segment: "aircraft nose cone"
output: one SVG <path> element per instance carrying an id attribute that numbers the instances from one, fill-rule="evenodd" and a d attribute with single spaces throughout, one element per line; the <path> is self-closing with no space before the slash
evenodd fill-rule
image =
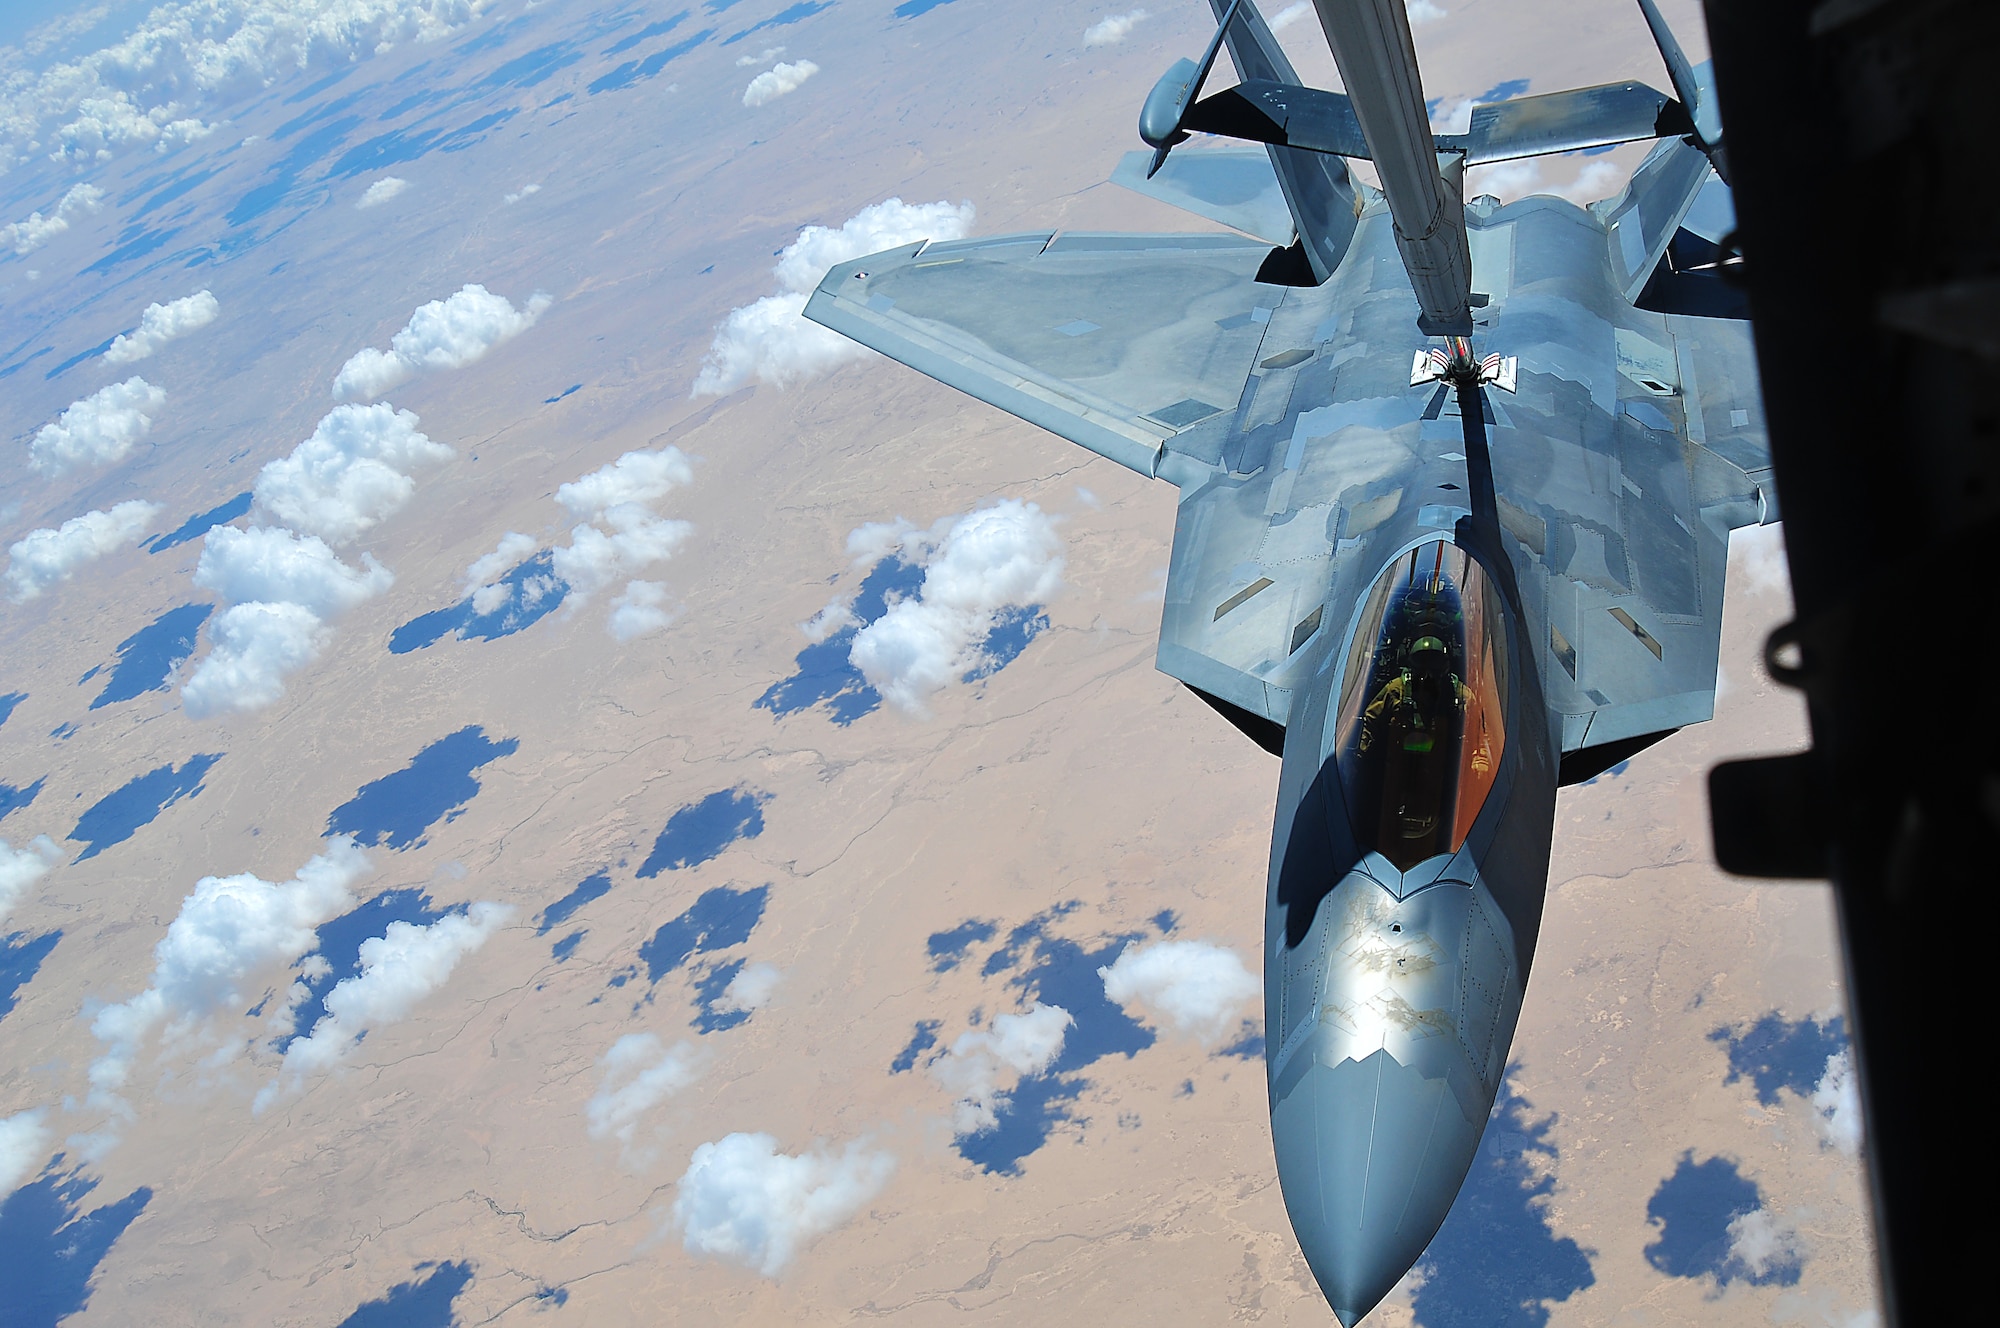
<path id="1" fill-rule="evenodd" d="M 1273 1113 L 1273 1136 L 1282 1191 L 1302 1250 L 1337 1318 L 1349 1328 L 1376 1306 L 1417 1260 L 1444 1220 L 1475 1155 L 1482 1129 L 1467 1120 L 1444 1078 L 1427 1079 L 1381 1050 L 1360 1061 L 1349 1059 L 1332 1068 L 1315 1062 L 1278 1097 Z"/>

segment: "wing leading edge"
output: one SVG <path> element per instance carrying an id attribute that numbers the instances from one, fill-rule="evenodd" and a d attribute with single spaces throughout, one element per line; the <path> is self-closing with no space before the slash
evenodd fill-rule
<path id="1" fill-rule="evenodd" d="M 1041 234 L 908 246 L 833 268 L 808 303 L 805 316 L 943 382 L 1149 477 L 1160 477 L 1169 439 L 1225 431 L 1253 367 L 1264 327 L 1282 292 L 1253 280 L 1269 246 L 1243 237 L 1220 235 Z"/>

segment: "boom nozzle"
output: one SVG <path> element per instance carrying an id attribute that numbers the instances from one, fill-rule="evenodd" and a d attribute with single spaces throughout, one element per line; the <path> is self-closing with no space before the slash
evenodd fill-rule
<path id="1" fill-rule="evenodd" d="M 1315 0 L 1316 7 L 1393 216 L 1398 247 L 1419 302 L 1419 329 L 1432 336 L 1471 335 L 1471 265 L 1462 198 L 1462 157 L 1456 156 L 1442 170 L 1424 102 L 1420 75 L 1403 0 Z"/>

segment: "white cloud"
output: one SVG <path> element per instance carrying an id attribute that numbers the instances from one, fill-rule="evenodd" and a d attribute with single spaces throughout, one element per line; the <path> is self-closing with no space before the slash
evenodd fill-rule
<path id="1" fill-rule="evenodd" d="M 738 57 L 735 63 L 737 67 L 742 68 L 753 67 L 774 60 L 785 52 L 785 46 L 766 47 L 757 55 L 746 55 Z"/>
<path id="2" fill-rule="evenodd" d="M 898 551 L 921 553 L 921 543 L 913 545 L 912 536 L 924 533 L 901 516 L 890 521 L 866 523 L 850 532 L 846 542 L 846 552 L 856 567 L 871 565 Z"/>
<path id="3" fill-rule="evenodd" d="M 865 208 L 837 228 L 808 226 L 782 252 L 775 270 L 781 291 L 731 311 L 720 326 L 692 390 L 694 396 L 726 394 L 755 379 L 782 388 L 817 375 L 862 355 L 859 345 L 802 318 L 807 298 L 831 266 L 863 256 L 922 240 L 941 241 L 961 238 L 970 230 L 975 210 L 970 202 L 953 205 L 942 201 L 913 206 L 894 197 Z"/>
<path id="4" fill-rule="evenodd" d="M 795 62 L 778 64 L 771 69 L 760 73 L 751 80 L 742 96 L 742 104 L 747 107 L 756 107 L 764 105 L 795 90 L 819 71 L 819 66 L 808 59 Z"/>
<path id="5" fill-rule="evenodd" d="M 34 1109 L 0 1119 L 0 1199 L 11 1194 L 40 1170 L 48 1155 L 49 1147 L 49 1134 L 42 1122 L 43 1110 Z"/>
<path id="6" fill-rule="evenodd" d="M 658 451 L 629 451 L 607 465 L 558 487 L 555 497 L 573 519 L 591 520 L 619 506 L 651 504 L 694 478 L 692 468 L 685 455 L 671 445 Z"/>
<path id="7" fill-rule="evenodd" d="M 695 1045 L 685 1040 L 663 1051 L 659 1038 L 650 1032 L 628 1034 L 618 1039 L 598 1062 L 603 1073 L 598 1088 L 586 1105 L 585 1114 L 589 1136 L 598 1140 L 615 1139 L 625 1148 L 628 1162 L 643 1163 L 647 1154 L 632 1151 L 641 1120 L 658 1105 L 693 1083 L 700 1074 L 700 1058 Z"/>
<path id="8" fill-rule="evenodd" d="M 672 1213 L 689 1252 L 739 1263 L 775 1278 L 804 1245 L 846 1221 L 881 1190 L 896 1165 L 893 1157 L 855 1142 L 839 1153 L 815 1150 L 797 1156 L 780 1153 L 773 1136 L 739 1132 L 697 1147 L 680 1182 Z"/>
<path id="9" fill-rule="evenodd" d="M 1824 1073 L 1808 1099 L 1815 1113 L 1815 1123 L 1824 1141 L 1849 1157 L 1857 1156 L 1861 1148 L 1863 1129 L 1862 1110 L 1850 1052 L 1844 1049 L 1829 1056 Z"/>
<path id="10" fill-rule="evenodd" d="M 1274 33 L 1283 30 L 1314 11 L 1311 0 L 1298 0 L 1271 16 L 1268 25 Z"/>
<path id="11" fill-rule="evenodd" d="M 387 202 L 404 192 L 408 187 L 408 182 L 400 177 L 386 176 L 373 181 L 354 204 L 357 209 L 368 209 Z"/>
<path id="12" fill-rule="evenodd" d="M 382 592 L 394 582 L 390 572 L 364 553 L 362 570 L 345 565 L 323 540 L 282 528 L 251 527 L 246 530 L 224 525 L 208 531 L 193 581 L 237 604 L 283 601 L 302 606 L 320 618 L 330 618 Z"/>
<path id="13" fill-rule="evenodd" d="M 672 446 L 653 451 L 634 451 L 557 489 L 556 499 L 578 524 L 571 528 L 569 545 L 552 550 L 551 566 L 577 604 L 623 580 L 627 585 L 613 604 L 607 627 L 622 642 L 664 627 L 672 620 L 663 583 L 629 578 L 645 568 L 669 558 L 694 530 L 691 523 L 659 517 L 649 506 L 692 479 L 693 471 L 686 457 Z M 466 573 L 466 586 L 477 614 L 497 613 L 521 595 L 538 599 L 555 587 L 532 582 L 517 589 L 499 580 L 538 546 L 530 537 L 509 531 L 492 552 L 475 561 Z"/>
<path id="14" fill-rule="evenodd" d="M 1406 13 L 1413 28 L 1444 19 L 1447 15 L 1447 11 L 1432 0 L 1406 0 Z"/>
<path id="15" fill-rule="evenodd" d="M 998 1015 L 987 1029 L 964 1032 L 954 1042 L 947 1053 L 930 1063 L 930 1070 L 954 1096 L 953 1131 L 962 1137 L 997 1128 L 997 1109 L 1005 1104 L 1009 1091 L 1000 1084 L 1002 1072 L 1010 1070 L 1019 1078 L 1045 1071 L 1060 1054 L 1073 1017 L 1066 1009 L 1037 1002 L 1026 1013 Z"/>
<path id="16" fill-rule="evenodd" d="M 1261 982 L 1249 972 L 1235 951 L 1209 942 L 1167 940 L 1144 946 L 1127 945 L 1112 965 L 1097 969 L 1108 998 L 1124 1006 L 1138 1006 L 1164 1017 L 1176 1032 L 1195 1037 L 1208 1044 L 1217 1041 L 1237 1027 L 1243 1007 L 1261 992 Z"/>
<path id="17" fill-rule="evenodd" d="M 434 41 L 462 28 L 490 6 L 488 0 L 302 0 L 175 0 L 155 6 L 114 45 L 0 83 L 0 139 L 16 162 L 38 152 L 80 160 L 102 159 L 125 146 L 150 146 L 163 151 L 206 135 L 213 127 L 200 118 L 206 103 L 259 89 L 285 72 L 347 64 L 407 40 Z"/>
<path id="18" fill-rule="evenodd" d="M 286 602 L 250 602 L 225 609 L 208 625 L 210 649 L 181 690 L 183 706 L 188 717 L 199 719 L 258 709 L 276 702 L 283 694 L 283 678 L 314 660 L 331 634 L 323 619 L 302 605 Z"/>
<path id="19" fill-rule="evenodd" d="M 1760 1206 L 1733 1217 L 1725 1228 L 1729 1239 L 1730 1264 L 1746 1271 L 1751 1278 L 1760 1278 L 1776 1270 L 1798 1267 L 1803 1255 L 1799 1235 L 1795 1228 L 1781 1216 Z"/>
<path id="20" fill-rule="evenodd" d="M 541 191 L 542 186 L 537 183 L 530 183 L 523 186 L 518 190 L 504 194 L 503 201 L 510 206 Z"/>
<path id="21" fill-rule="evenodd" d="M 1042 602 L 1060 587 L 1064 560 L 1052 521 L 1036 505 L 1009 498 L 935 527 L 927 535 L 906 537 L 909 545 L 927 545 L 932 549 L 920 593 L 892 604 L 882 616 L 855 635 L 849 660 L 884 698 L 907 713 L 925 714 L 929 698 L 970 667 L 1000 608 Z"/>
<path id="22" fill-rule="evenodd" d="M 364 940 L 359 947 L 360 972 L 337 983 L 323 1000 L 326 1013 L 315 1022 L 309 1034 L 288 1044 L 279 1078 L 260 1091 L 254 1106 L 260 1112 L 285 1091 L 299 1090 L 306 1075 L 328 1070 L 345 1058 L 370 1030 L 402 1021 L 419 1001 L 442 987 L 463 957 L 479 949 L 513 910 L 496 902 L 484 901 L 472 904 L 464 913 L 451 913 L 425 926 L 397 920 L 388 924 L 383 935 Z"/>
<path id="23" fill-rule="evenodd" d="M 38 211 L 22 220 L 0 228 L 0 248 L 11 248 L 16 255 L 25 256 L 40 248 L 57 235 L 69 230 L 72 218 L 95 213 L 102 208 L 103 191 L 89 184 L 78 184 L 71 187 L 46 217 Z"/>
<path id="24" fill-rule="evenodd" d="M 392 337 L 389 351 L 367 348 L 351 357 L 337 375 L 333 385 L 334 396 L 372 399 L 421 371 L 460 368 L 477 361 L 494 348 L 531 327 L 552 300 L 545 292 L 535 292 L 518 310 L 506 298 L 488 291 L 483 285 L 468 284 L 444 300 L 432 300 L 415 310 L 406 326 Z"/>
<path id="25" fill-rule="evenodd" d="M 85 466 L 101 466 L 123 459 L 151 428 L 153 415 L 165 405 L 166 393 L 136 376 L 73 403 L 53 423 L 43 426 L 30 446 L 30 466 L 47 477 Z"/>
<path id="26" fill-rule="evenodd" d="M 9 547 L 9 564 L 4 579 L 12 599 L 17 603 L 36 598 L 51 586 L 68 579 L 78 568 L 136 540 L 161 509 L 159 504 L 130 499 L 107 510 L 94 510 L 64 522 L 61 527 L 35 529 Z"/>
<path id="27" fill-rule="evenodd" d="M 393 574 L 365 553 L 359 570 L 342 562 L 324 541 L 283 528 L 217 526 L 207 534 L 193 581 L 233 602 L 208 626 L 210 649 L 181 689 L 186 714 L 197 719 L 272 705 L 283 694 L 283 679 L 315 658 L 330 635 L 328 620 L 389 588 Z"/>
<path id="28" fill-rule="evenodd" d="M 818 643 L 848 627 L 858 625 L 859 621 L 852 611 L 850 604 L 844 599 L 836 597 L 810 619 L 800 625 L 800 630 L 811 642 Z"/>
<path id="29" fill-rule="evenodd" d="M 662 629 L 672 621 L 671 611 L 666 608 L 667 595 L 664 583 L 641 580 L 629 581 L 623 593 L 612 602 L 607 628 L 614 638 L 622 643 Z"/>
<path id="30" fill-rule="evenodd" d="M 1789 569 L 1783 526 L 1781 522 L 1769 525 L 1740 527 L 1731 531 L 1729 539 L 1729 569 L 1740 574 L 1750 592 L 1758 594 L 1775 593 L 1790 597 Z"/>
<path id="31" fill-rule="evenodd" d="M 264 465 L 254 488 L 258 507 L 295 527 L 337 545 L 348 543 L 400 509 L 415 492 L 415 480 L 407 471 L 451 459 L 455 452 L 418 431 L 418 416 L 385 404 L 338 406 L 318 422 L 313 434 L 286 457 Z"/>
<path id="32" fill-rule="evenodd" d="M 1135 27 L 1151 16 L 1143 9 L 1135 9 L 1125 13 L 1108 16 L 1091 25 L 1083 34 L 1084 46 L 1091 47 L 1120 43 L 1132 32 Z"/>
<path id="33" fill-rule="evenodd" d="M 1533 194 L 1549 194 L 1583 206 L 1614 194 L 1623 186 L 1628 173 L 1614 162 L 1593 159 L 1583 161 L 1570 181 L 1550 183 L 1543 178 L 1541 162 L 1553 159 L 1522 159 L 1472 167 L 1466 174 L 1465 194 L 1470 198 L 1488 194 L 1506 203 Z M 1443 132 L 1462 132 L 1469 121 L 1471 101 L 1465 100 L 1440 108 L 1440 122 L 1448 112 L 1459 121 L 1459 128 Z"/>
<path id="34" fill-rule="evenodd" d="M 466 595 L 475 597 L 489 590 L 506 590 L 506 586 L 493 584 L 518 566 L 539 547 L 531 534 L 521 534 L 516 530 L 508 530 L 489 554 L 480 554 L 466 570 Z M 489 614 L 501 606 L 499 601 L 487 608 L 473 604 L 474 612 Z"/>
<path id="35" fill-rule="evenodd" d="M 579 597 L 586 597 L 647 566 L 669 558 L 693 529 L 686 521 L 663 519 L 636 505 L 622 505 L 608 510 L 600 519 L 609 530 L 587 523 L 572 528 L 570 545 L 553 550 L 552 568 Z"/>
<path id="36" fill-rule="evenodd" d="M 24 892 L 43 876 L 62 857 L 59 848 L 47 835 L 40 835 L 20 848 L 13 848 L 5 839 L 0 839 L 0 923 L 5 920 Z"/>
<path id="37" fill-rule="evenodd" d="M 1592 160 L 1584 163 L 1575 178 L 1569 184 L 1556 186 L 1551 192 L 1581 206 L 1610 197 L 1622 188 L 1629 176 L 1628 172 L 1613 162 L 1605 160 Z"/>
<path id="38" fill-rule="evenodd" d="M 715 1006 L 720 1011 L 750 1013 L 762 1008 L 770 1002 L 782 978 L 781 970 L 767 963 L 748 964 L 738 971 L 726 986 Z"/>
<path id="39" fill-rule="evenodd" d="M 89 1068 L 91 1106 L 125 1111 L 118 1095 L 129 1078 L 135 1058 L 154 1030 L 162 1027 L 169 1048 L 207 1040 L 209 1020 L 247 1005 L 249 979 L 295 961 L 317 947 L 316 927 L 355 905 L 351 887 L 372 871 L 365 854 L 348 835 L 332 839 L 288 881 L 273 884 L 248 873 L 200 879 L 155 949 L 155 966 L 149 987 L 129 1000 L 99 1010 L 90 1029 L 106 1050 Z M 226 1044 L 218 1054 L 233 1055 L 238 1047 Z"/>
<path id="40" fill-rule="evenodd" d="M 104 353 L 105 361 L 116 364 L 129 363 L 152 355 L 164 344 L 208 325 L 219 315 L 219 303 L 209 290 L 203 289 L 195 294 L 166 304 L 152 303 L 143 311 L 139 326 L 134 332 L 117 336 Z"/>

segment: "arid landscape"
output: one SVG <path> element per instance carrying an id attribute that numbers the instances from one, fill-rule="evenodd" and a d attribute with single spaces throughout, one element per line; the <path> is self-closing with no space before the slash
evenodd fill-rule
<path id="1" fill-rule="evenodd" d="M 1176 494 L 802 323 L 796 310 L 827 265 L 912 240 L 1034 229 L 1213 229 L 1108 182 L 1152 81 L 1211 31 L 1204 7 L 782 0 L 203 0 L 82 7 L 33 1 L 0 23 L 0 547 L 0 1324 L 585 1324 L 1333 1322 L 1288 1229 L 1272 1165 L 1256 992 L 1276 763 L 1152 665 Z M 1712 865 L 1704 773 L 1719 758 L 1803 746 L 1803 706 L 1762 674 L 1761 641 L 1789 610 L 1777 529 L 1734 544 L 1716 718 L 1561 796 L 1547 915 L 1506 1091 L 1460 1203 L 1422 1263 L 1369 1321 L 1386 1325 L 1866 1325 L 1876 1303 L 1833 918 L 1824 885 L 1733 881 Z M 1630 0 L 1413 0 L 1410 13 L 1441 122 L 1480 94 L 1665 76 Z M 1489 172 L 1475 190 L 1612 195 L 1637 157 L 1628 150 Z M 1311 12 L 1272 4 L 1305 76 L 1334 79 Z M 1698 49 L 1699 13 L 1682 2 L 1667 13 Z"/>

